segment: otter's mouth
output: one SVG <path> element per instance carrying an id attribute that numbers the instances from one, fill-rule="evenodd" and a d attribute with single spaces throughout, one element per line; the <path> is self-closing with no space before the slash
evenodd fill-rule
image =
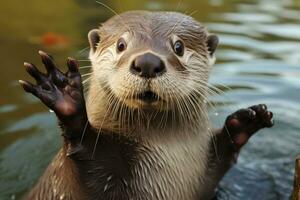
<path id="1" fill-rule="evenodd" d="M 137 95 L 137 99 L 138 99 L 147 103 L 152 103 L 160 100 L 159 96 L 155 93 L 151 91 L 147 91 L 142 93 L 141 93 Z"/>

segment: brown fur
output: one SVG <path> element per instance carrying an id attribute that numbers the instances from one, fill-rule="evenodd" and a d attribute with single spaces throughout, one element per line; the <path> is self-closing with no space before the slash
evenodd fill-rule
<path id="1" fill-rule="evenodd" d="M 72 145 L 78 146 L 78 142 L 66 142 L 63 148 L 48 168 L 36 187 L 29 195 L 29 199 L 41 199 L 45 197 L 49 199 L 105 199 L 134 199 L 157 200 L 178 199 L 193 200 L 207 198 L 205 179 L 210 149 L 210 135 L 208 118 L 204 101 L 206 97 L 208 76 L 213 59 L 208 51 L 207 40 L 209 34 L 203 26 L 191 17 L 179 13 L 165 12 L 134 11 L 115 16 L 103 24 L 99 29 L 100 43 L 91 45 L 91 58 L 93 69 L 88 95 L 87 112 L 91 126 L 86 131 L 82 145 L 83 149 L 74 152 Z M 146 80 L 130 74 L 128 69 L 134 58 L 141 53 L 149 51 L 160 57 L 166 64 L 167 71 L 165 75 L 150 80 Z M 148 107 L 133 98 L 139 93 L 150 89 L 159 95 L 163 100 Z M 187 54 L 180 58 L 173 53 L 172 44 L 176 38 L 182 39 Z M 129 45 L 126 51 L 120 54 L 116 54 L 116 42 L 121 37 L 127 37 Z"/>

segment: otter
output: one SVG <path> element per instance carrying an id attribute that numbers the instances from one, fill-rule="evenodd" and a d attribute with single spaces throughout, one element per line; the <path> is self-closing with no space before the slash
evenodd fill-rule
<path id="1" fill-rule="evenodd" d="M 36 80 L 36 85 L 20 79 L 20 83 L 24 90 L 36 96 L 49 108 L 54 111 L 58 119 L 64 141 L 63 145 L 36 185 L 28 194 L 26 198 L 47 200 L 58 199 L 75 200 L 118 199 L 173 200 L 208 200 L 213 198 L 218 183 L 235 162 L 241 147 L 246 144 L 249 138 L 260 129 L 273 126 L 273 115 L 263 103 L 239 110 L 227 117 L 223 128 L 212 131 L 209 121 L 205 102 L 210 91 L 208 81 L 210 71 L 215 59 L 215 53 L 218 43 L 218 37 L 208 32 L 204 26 L 191 17 L 180 13 L 172 12 L 131 11 L 113 17 L 104 23 L 97 29 L 91 30 L 88 35 L 90 46 L 90 60 L 92 64 L 92 73 L 86 102 L 78 63 L 73 57 L 67 60 L 68 71 L 64 73 L 58 69 L 52 57 L 43 51 L 38 51 L 48 73 L 42 73 L 33 64 L 24 63 L 26 71 Z"/>

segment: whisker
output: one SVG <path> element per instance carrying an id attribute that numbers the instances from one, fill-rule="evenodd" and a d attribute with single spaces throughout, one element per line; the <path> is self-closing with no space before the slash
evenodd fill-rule
<path id="1" fill-rule="evenodd" d="M 88 83 L 88 81 L 93 77 L 89 77 L 83 81 L 83 85 L 86 85 L 84 84 Z"/>
<path id="2" fill-rule="evenodd" d="M 82 55 L 84 51 L 89 50 L 90 46 L 88 46 L 82 49 L 77 52 L 78 55 Z"/>
<path id="3" fill-rule="evenodd" d="M 178 2 L 175 10 L 178 11 L 179 8 L 182 2 L 182 0 L 179 0 Z"/>
<path id="4" fill-rule="evenodd" d="M 90 76 L 94 73 L 92 72 L 93 73 L 88 73 L 80 75 L 83 77 Z"/>
<path id="5" fill-rule="evenodd" d="M 121 16 L 112 8 L 106 4 L 102 2 L 96 0 L 95 2 L 101 5 L 110 11 L 119 18 L 120 18 L 120 19 L 123 23 L 120 24 L 124 25 L 129 31 L 130 29 L 130 27 L 126 24 Z"/>
<path id="6" fill-rule="evenodd" d="M 80 142 L 80 144 L 81 146 L 86 132 L 87 127 L 89 123 L 89 121 L 87 120 L 84 128 Z"/>
<path id="7" fill-rule="evenodd" d="M 82 62 L 90 62 L 91 60 L 78 59 L 77 61 Z"/>
<path id="8" fill-rule="evenodd" d="M 116 11 L 106 4 L 96 0 L 95 2 L 103 6 L 109 10 L 114 14 L 118 16 L 120 15 L 116 12 Z"/>
<path id="9" fill-rule="evenodd" d="M 92 68 L 92 66 L 81 66 L 83 67 L 79 67 L 79 69 L 83 69 Z"/>

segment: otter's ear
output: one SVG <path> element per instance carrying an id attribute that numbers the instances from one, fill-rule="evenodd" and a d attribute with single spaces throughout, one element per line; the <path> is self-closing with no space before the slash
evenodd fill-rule
<path id="1" fill-rule="evenodd" d="M 214 54 L 219 42 L 219 40 L 217 36 L 213 34 L 212 34 L 208 36 L 207 41 L 208 50 L 209 50 L 211 56 Z"/>
<path id="2" fill-rule="evenodd" d="M 90 44 L 90 47 L 93 52 L 95 52 L 96 49 L 98 44 L 100 41 L 99 29 L 94 29 L 90 31 L 89 31 L 88 35 L 88 39 Z"/>

